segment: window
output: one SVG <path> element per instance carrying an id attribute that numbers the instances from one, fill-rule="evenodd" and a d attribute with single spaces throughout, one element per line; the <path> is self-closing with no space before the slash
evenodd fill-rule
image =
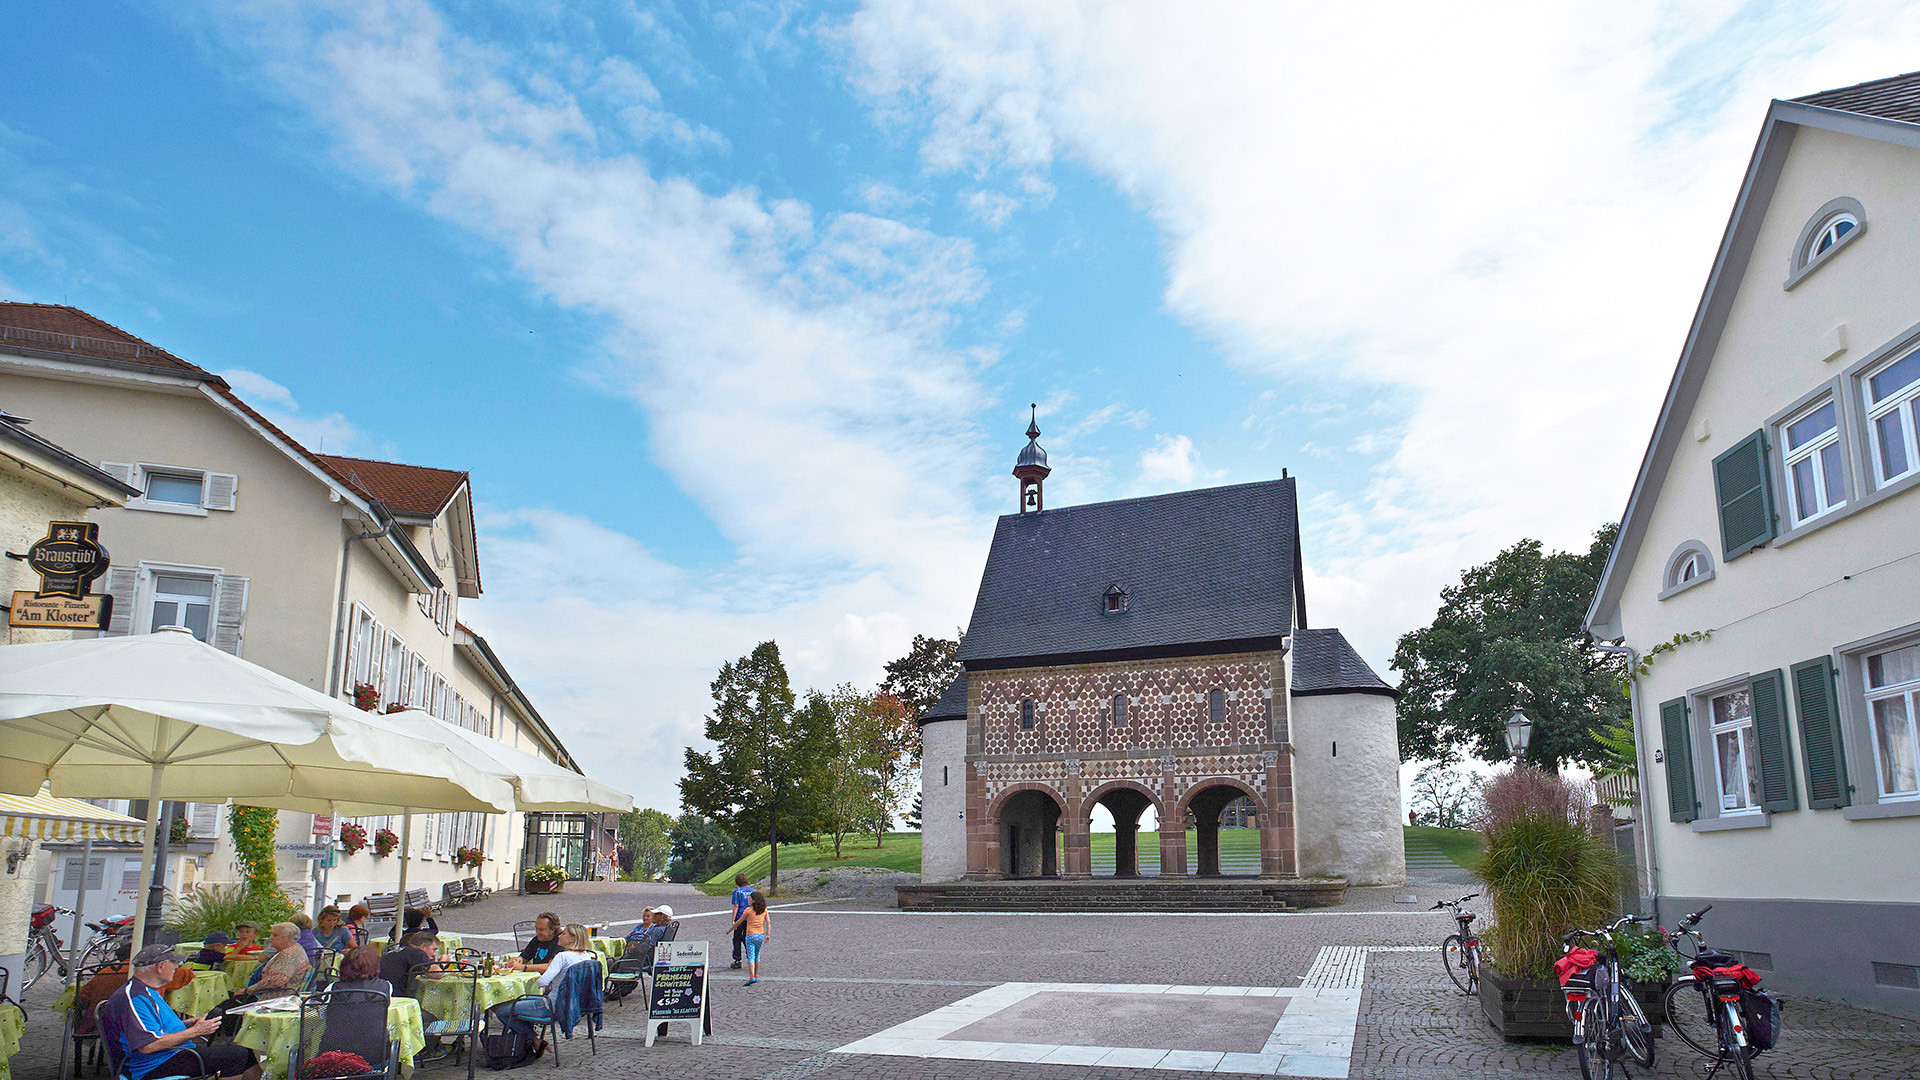
<path id="1" fill-rule="evenodd" d="M 1920 798 L 1920 643 L 1866 657 L 1866 694 L 1879 793 L 1882 799 Z"/>
<path id="2" fill-rule="evenodd" d="M 1123 694 L 1114 696 L 1112 703 L 1112 724 L 1116 727 L 1126 727 L 1128 708 L 1128 698 Z"/>
<path id="3" fill-rule="evenodd" d="M 1697 540 L 1687 540 L 1678 546 L 1668 560 L 1659 598 L 1663 599 L 1713 578 L 1714 568 L 1711 555 L 1705 544 Z"/>
<path id="4" fill-rule="evenodd" d="M 203 477 L 199 474 L 174 473 L 148 470 L 145 474 L 145 496 L 147 500 L 198 508 L 202 505 Z"/>
<path id="5" fill-rule="evenodd" d="M 1853 213 L 1841 212 L 1830 217 L 1821 224 L 1809 244 L 1802 262 L 1811 263 L 1835 247 L 1859 226 L 1859 219 Z"/>
<path id="6" fill-rule="evenodd" d="M 1103 595 L 1103 610 L 1105 614 L 1111 615 L 1123 613 L 1127 610 L 1128 602 L 1128 594 L 1115 583 Z"/>
<path id="7" fill-rule="evenodd" d="M 1022 699 L 1020 706 L 1020 725 L 1023 730 L 1032 730 L 1035 725 L 1035 705 L 1032 699 Z"/>
<path id="8" fill-rule="evenodd" d="M 948 786 L 949 782 L 949 766 L 942 765 L 942 786 Z"/>
<path id="9" fill-rule="evenodd" d="M 1224 691 L 1220 689 L 1213 689 L 1208 694 L 1209 721 L 1215 724 L 1225 723 L 1225 700 Z"/>
<path id="10" fill-rule="evenodd" d="M 1870 429 L 1868 441 L 1872 448 L 1874 473 L 1877 485 L 1882 486 L 1920 470 L 1920 446 L 1916 442 L 1916 433 L 1920 431 L 1920 352 L 1914 352 L 1866 376 L 1864 385 Z"/>
<path id="11" fill-rule="evenodd" d="M 190 630 L 197 639 L 204 642 L 208 640 L 212 624 L 214 585 L 212 578 L 156 572 L 153 576 L 153 599 L 149 633 L 170 626 L 183 626 Z"/>
<path id="12" fill-rule="evenodd" d="M 1752 698 L 1748 687 L 1741 687 L 1710 699 L 1710 729 L 1720 796 L 1720 810 L 1724 814 L 1759 810 L 1759 787 Z"/>
<path id="13" fill-rule="evenodd" d="M 1845 464 L 1840 443 L 1837 403 L 1830 399 L 1782 425 L 1782 446 L 1791 518 L 1795 526 L 1845 504 L 1846 500 Z"/>
<path id="14" fill-rule="evenodd" d="M 1807 220 L 1789 257 L 1789 272 L 1784 288 L 1791 290 L 1806 276 L 1833 258 L 1841 248 L 1856 240 L 1865 232 L 1866 218 L 1864 209 L 1858 201 L 1846 196 L 1828 201 Z"/>

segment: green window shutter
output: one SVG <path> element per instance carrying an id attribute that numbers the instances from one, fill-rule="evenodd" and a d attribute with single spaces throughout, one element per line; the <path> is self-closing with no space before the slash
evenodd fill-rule
<path id="1" fill-rule="evenodd" d="M 1752 434 L 1714 460 L 1713 468 L 1725 560 L 1732 560 L 1769 541 L 1776 535 L 1774 509 L 1770 487 L 1765 434 L 1763 429 Z"/>
<path id="2" fill-rule="evenodd" d="M 1789 811 L 1799 809 L 1791 761 L 1791 742 L 1788 728 L 1785 677 L 1779 669 L 1752 678 L 1750 688 L 1758 757 L 1758 768 L 1762 809 L 1770 812 Z"/>
<path id="3" fill-rule="evenodd" d="M 1665 762 L 1670 818 L 1673 822 L 1690 822 L 1698 817 L 1691 758 L 1691 737 L 1686 698 L 1678 698 L 1664 703 L 1659 707 L 1665 752 Z"/>
<path id="4" fill-rule="evenodd" d="M 1802 742 L 1809 808 L 1836 808 L 1850 805 L 1844 750 L 1835 683 L 1835 673 L 1829 657 L 1822 656 L 1793 665 L 1791 677 Z"/>

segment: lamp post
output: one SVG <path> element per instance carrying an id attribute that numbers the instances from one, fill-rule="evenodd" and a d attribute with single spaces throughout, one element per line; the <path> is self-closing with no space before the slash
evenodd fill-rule
<path id="1" fill-rule="evenodd" d="M 1516 709 L 1505 725 L 1506 743 L 1516 765 L 1520 763 L 1525 754 L 1529 744 L 1533 722 L 1523 713 Z"/>

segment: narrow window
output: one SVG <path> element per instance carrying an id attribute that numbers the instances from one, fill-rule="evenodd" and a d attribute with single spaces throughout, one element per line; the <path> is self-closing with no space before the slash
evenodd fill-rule
<path id="1" fill-rule="evenodd" d="M 1123 694 L 1114 696 L 1112 703 L 1112 724 L 1116 727 L 1126 727 L 1128 707 L 1128 698 Z"/>
<path id="2" fill-rule="evenodd" d="M 153 577 L 154 592 L 149 633 L 168 626 L 184 626 L 199 640 L 207 642 L 211 624 L 214 584 L 212 579 L 176 574 L 156 573 Z"/>
<path id="3" fill-rule="evenodd" d="M 1224 691 L 1220 689 L 1214 689 L 1209 692 L 1208 700 L 1209 708 L 1209 718 L 1212 723 L 1219 724 L 1225 722 L 1225 700 Z"/>
<path id="4" fill-rule="evenodd" d="M 1839 441 L 1836 403 L 1830 400 L 1784 425 L 1783 450 L 1791 517 L 1796 526 L 1845 504 L 1846 500 L 1845 466 Z"/>
<path id="5" fill-rule="evenodd" d="M 942 786 L 948 786 L 949 782 L 948 771 L 950 767 L 942 765 Z"/>
<path id="6" fill-rule="evenodd" d="M 192 474 L 147 470 L 145 474 L 146 482 L 145 496 L 148 500 L 176 505 L 198 507 L 202 505 L 203 482 L 200 474 Z"/>
<path id="7" fill-rule="evenodd" d="M 1920 643 L 1868 657 L 1866 663 L 1868 703 L 1879 793 L 1883 799 L 1920 799 Z"/>
<path id="8" fill-rule="evenodd" d="M 1757 811 L 1759 807 L 1758 756 L 1750 689 L 1743 687 L 1714 697 L 1710 700 L 1710 727 L 1719 786 L 1720 808 L 1723 814 Z"/>
<path id="9" fill-rule="evenodd" d="M 1920 444 L 1915 437 L 1920 431 L 1920 351 L 1901 359 L 1867 377 L 1865 383 L 1876 483 L 1882 486 L 1920 470 Z"/>
<path id="10" fill-rule="evenodd" d="M 1022 729 L 1029 730 L 1034 729 L 1035 707 L 1032 699 L 1023 699 L 1020 708 L 1020 724 Z"/>

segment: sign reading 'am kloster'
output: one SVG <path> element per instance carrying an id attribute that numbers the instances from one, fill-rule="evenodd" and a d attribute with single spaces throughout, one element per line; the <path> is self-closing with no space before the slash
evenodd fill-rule
<path id="1" fill-rule="evenodd" d="M 11 627 L 51 628 L 77 630 L 106 630 L 112 615 L 112 595 L 90 593 L 92 583 L 109 569 L 109 554 L 99 542 L 97 523 L 50 521 L 48 535 L 32 544 L 24 560 L 42 578 L 39 591 L 18 591 L 13 594 L 8 621 Z"/>

